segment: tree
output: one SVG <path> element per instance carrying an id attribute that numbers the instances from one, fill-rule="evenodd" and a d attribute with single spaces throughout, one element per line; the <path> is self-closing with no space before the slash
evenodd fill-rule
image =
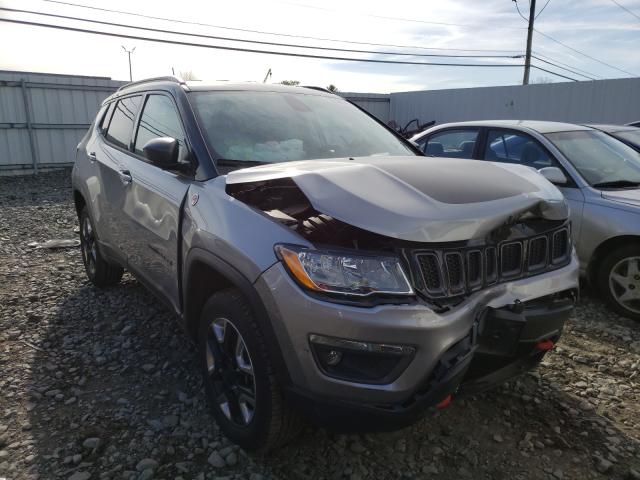
<path id="1" fill-rule="evenodd" d="M 179 72 L 180 76 L 183 80 L 188 81 L 198 80 L 198 79 L 195 74 L 192 70 L 187 70 L 189 71 L 183 71 Z"/>
<path id="2" fill-rule="evenodd" d="M 334 92 L 335 93 L 339 92 L 339 90 L 334 84 L 330 84 L 327 88 L 330 92 Z"/>
<path id="3" fill-rule="evenodd" d="M 295 80 L 282 80 L 284 81 L 280 82 L 282 85 L 293 86 L 297 86 L 301 83 L 299 81 Z"/>

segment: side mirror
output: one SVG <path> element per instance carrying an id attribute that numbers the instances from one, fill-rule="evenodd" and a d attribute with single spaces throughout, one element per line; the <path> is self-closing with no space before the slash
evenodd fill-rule
<path id="1" fill-rule="evenodd" d="M 143 149 L 144 156 L 153 164 L 162 169 L 174 169 L 178 168 L 179 145 L 176 139 L 169 137 L 157 137 L 159 138 L 154 138 L 147 142 Z"/>
<path id="2" fill-rule="evenodd" d="M 555 185 L 565 185 L 569 182 L 567 178 L 560 168 L 556 167 L 545 167 L 538 170 L 538 172 L 550 182 Z"/>

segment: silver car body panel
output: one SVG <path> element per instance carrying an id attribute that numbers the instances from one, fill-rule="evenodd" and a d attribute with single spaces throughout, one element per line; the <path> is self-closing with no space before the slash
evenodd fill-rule
<path id="1" fill-rule="evenodd" d="M 560 190 L 569 204 L 572 227 L 572 238 L 576 247 L 582 273 L 586 275 L 589 271 L 591 261 L 597 249 L 607 241 L 620 237 L 637 237 L 640 242 L 640 189 L 608 190 L 601 190 L 591 187 L 572 164 L 562 153 L 544 134 L 563 131 L 594 130 L 587 126 L 550 122 L 506 120 L 488 120 L 437 125 L 417 135 L 411 139 L 417 141 L 436 132 L 454 127 L 483 128 L 496 128 L 514 130 L 528 134 L 545 147 L 567 172 L 575 186 L 559 186 Z"/>
<path id="2" fill-rule="evenodd" d="M 480 163 L 472 164 L 465 160 L 413 157 L 385 157 L 291 162 L 243 169 L 230 173 L 226 180 L 229 185 L 287 178 L 291 178 L 305 195 L 316 210 L 351 225 L 389 237 L 418 242 L 434 242 L 457 241 L 483 237 L 496 228 L 517 218 L 526 212 L 534 211 L 543 218 L 558 220 L 568 218 L 568 209 L 561 193 L 550 183 L 530 168 L 509 165 Z"/>

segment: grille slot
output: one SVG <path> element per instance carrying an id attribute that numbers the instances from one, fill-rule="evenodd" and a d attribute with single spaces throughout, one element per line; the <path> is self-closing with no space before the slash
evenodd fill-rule
<path id="1" fill-rule="evenodd" d="M 479 250 L 472 250 L 467 253 L 467 280 L 468 284 L 471 289 L 475 289 L 481 286 L 483 282 L 483 263 L 482 252 Z"/>
<path id="2" fill-rule="evenodd" d="M 502 245 L 501 250 L 500 273 L 502 277 L 513 277 L 517 276 L 521 273 L 522 267 L 523 246 L 521 242 L 512 242 Z"/>
<path id="3" fill-rule="evenodd" d="M 448 252 L 444 254 L 450 293 L 454 294 L 462 292 L 465 288 L 464 280 L 464 271 L 463 258 L 461 254 L 457 252 Z"/>
<path id="4" fill-rule="evenodd" d="M 418 260 L 423 280 L 427 291 L 431 293 L 441 293 L 444 289 L 443 280 L 439 260 L 437 255 L 433 253 L 418 254 Z"/>
<path id="5" fill-rule="evenodd" d="M 566 228 L 553 233 L 552 259 L 552 263 L 556 264 L 560 263 L 566 259 L 568 255 L 569 251 L 569 236 L 568 231 Z"/>
<path id="6" fill-rule="evenodd" d="M 547 258 L 548 240 L 546 236 L 541 236 L 532 239 L 529 243 L 528 260 L 528 267 L 529 271 L 534 271 L 545 267 L 547 263 Z"/>
<path id="7" fill-rule="evenodd" d="M 417 250 L 413 252 L 412 270 L 416 270 L 413 276 L 416 281 L 415 288 L 429 298 L 455 301 L 460 297 L 497 283 L 516 280 L 559 268 L 567 264 L 571 258 L 571 247 L 570 230 L 567 225 L 559 228 L 527 237 L 521 233 L 517 238 L 496 245 L 495 243 L 482 246 L 462 246 L 458 248 L 446 244 L 441 247 L 430 246 L 428 250 Z"/>
<path id="8" fill-rule="evenodd" d="M 485 280 L 487 284 L 493 284 L 497 279 L 497 256 L 495 247 L 489 247 L 485 249 Z"/>

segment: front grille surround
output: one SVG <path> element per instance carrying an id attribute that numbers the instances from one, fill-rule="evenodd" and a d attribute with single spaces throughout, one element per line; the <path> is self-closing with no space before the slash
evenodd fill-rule
<path id="1" fill-rule="evenodd" d="M 569 226 L 563 227 L 533 236 L 507 240 L 479 247 L 441 248 L 413 250 L 409 256 L 416 260 L 411 264 L 417 266 L 417 278 L 416 289 L 430 298 L 437 299 L 458 298 L 494 284 L 532 276 L 559 268 L 569 263 L 572 251 Z"/>

